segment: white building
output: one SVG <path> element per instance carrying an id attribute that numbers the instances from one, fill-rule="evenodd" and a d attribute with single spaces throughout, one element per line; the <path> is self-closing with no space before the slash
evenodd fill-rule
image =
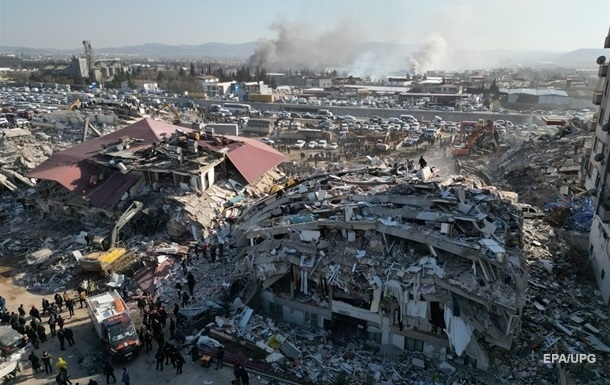
<path id="1" fill-rule="evenodd" d="M 388 77 L 388 79 L 386 83 L 387 86 L 402 87 L 407 87 L 412 82 L 405 77 Z"/>
<path id="2" fill-rule="evenodd" d="M 589 255 L 597 282 L 605 304 L 609 306 L 610 300 L 610 173 L 610 80 L 608 76 L 609 64 L 600 60 L 597 64 L 602 63 L 599 68 L 599 80 L 593 95 L 593 103 L 599 106 L 593 144 L 591 149 L 585 149 L 585 155 L 590 151 L 590 155 L 584 160 L 581 169 L 581 176 L 585 176 L 585 186 L 592 196 L 595 204 L 595 214 L 590 231 L 589 242 Z M 605 41 L 604 48 L 610 48 L 610 31 Z"/>
<path id="3" fill-rule="evenodd" d="M 204 92 L 207 96 L 212 97 L 218 97 L 231 94 L 232 85 L 236 82 L 210 82 L 202 81 L 201 84 Z"/>

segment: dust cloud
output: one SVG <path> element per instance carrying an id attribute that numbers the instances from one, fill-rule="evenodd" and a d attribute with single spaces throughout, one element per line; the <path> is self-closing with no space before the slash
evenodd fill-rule
<path id="1" fill-rule="evenodd" d="M 472 9 L 452 7 L 441 10 L 434 27 L 428 30 L 410 34 L 392 26 L 393 34 L 386 39 L 395 41 L 391 43 L 371 42 L 370 36 L 362 26 L 366 25 L 362 20 L 354 19 L 340 21 L 327 32 L 320 32 L 313 26 L 304 22 L 277 21 L 268 28 L 276 35 L 272 39 L 259 39 L 254 53 L 249 57 L 248 64 L 251 68 L 263 67 L 270 71 L 295 71 L 306 69 L 317 71 L 332 68 L 345 75 L 382 79 L 390 75 L 421 74 L 431 70 L 453 70 L 471 68 L 488 68 L 499 64 L 478 49 L 463 49 L 464 42 L 469 43 L 476 38 L 477 31 L 467 28 L 453 28 L 455 20 L 468 21 L 474 18 Z M 401 41 L 396 42 L 397 35 Z"/>

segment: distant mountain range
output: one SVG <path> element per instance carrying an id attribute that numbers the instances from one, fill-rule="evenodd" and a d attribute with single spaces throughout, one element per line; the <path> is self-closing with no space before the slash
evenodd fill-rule
<path id="1" fill-rule="evenodd" d="M 154 43 L 130 46 L 101 48 L 93 48 L 96 55 L 129 57 L 174 58 L 189 59 L 218 59 L 225 58 L 246 59 L 253 54 L 257 46 L 256 41 L 235 44 L 211 42 L 198 45 L 173 45 Z M 490 50 L 464 50 L 460 49 L 452 50 L 450 55 L 453 59 L 461 57 L 471 57 L 475 63 L 480 60 L 482 66 L 489 64 L 492 58 L 495 65 L 520 65 L 543 64 L 560 66 L 595 67 L 596 58 L 603 55 L 610 58 L 610 50 L 584 48 L 569 52 L 544 51 Z M 372 42 L 358 43 L 357 51 L 362 52 L 368 52 L 374 55 L 383 55 L 393 51 L 398 51 L 408 54 L 413 52 L 417 49 L 417 45 L 407 45 L 391 43 Z M 19 47 L 0 47 L 0 52 L 5 53 L 43 54 L 54 55 L 78 55 L 83 53 L 83 49 L 42 49 Z"/>

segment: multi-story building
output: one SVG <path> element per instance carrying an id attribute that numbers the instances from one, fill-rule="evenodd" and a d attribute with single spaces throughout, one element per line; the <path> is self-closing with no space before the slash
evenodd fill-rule
<path id="1" fill-rule="evenodd" d="M 608 75 L 609 64 L 606 58 L 602 56 L 597 59 L 599 67 L 598 73 L 599 77 L 593 96 L 593 103 L 599 107 L 594 125 L 595 130 L 593 144 L 590 149 L 584 148 L 585 157 L 581 170 L 585 180 L 585 186 L 593 198 L 595 205 L 595 214 L 591 228 L 589 242 L 589 254 L 597 282 L 606 306 L 610 301 L 610 167 L 610 125 L 609 121 L 610 113 L 610 79 Z M 610 31 L 605 40 L 604 48 L 610 48 Z"/>

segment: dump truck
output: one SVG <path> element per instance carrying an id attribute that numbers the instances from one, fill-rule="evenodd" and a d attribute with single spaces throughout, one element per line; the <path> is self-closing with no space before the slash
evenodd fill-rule
<path id="1" fill-rule="evenodd" d="M 101 340 L 103 346 L 114 362 L 121 361 L 130 359 L 136 356 L 141 350 L 141 345 L 139 340 L 137 331 L 130 317 L 130 310 L 117 291 L 112 291 L 89 297 L 86 299 L 89 316 L 98 336 Z"/>
<path id="2" fill-rule="evenodd" d="M 94 252 L 90 253 L 79 259 L 79 265 L 83 270 L 93 272 L 100 272 L 107 273 L 111 271 L 115 265 L 120 264 L 125 260 L 133 256 L 133 253 L 129 252 L 123 247 L 116 247 L 118 236 L 120 231 L 136 214 L 142 210 L 143 206 L 142 202 L 134 201 L 122 215 L 118 219 L 109 237 L 102 236 L 94 237 L 92 244 L 93 248 L 99 250 Z"/>

